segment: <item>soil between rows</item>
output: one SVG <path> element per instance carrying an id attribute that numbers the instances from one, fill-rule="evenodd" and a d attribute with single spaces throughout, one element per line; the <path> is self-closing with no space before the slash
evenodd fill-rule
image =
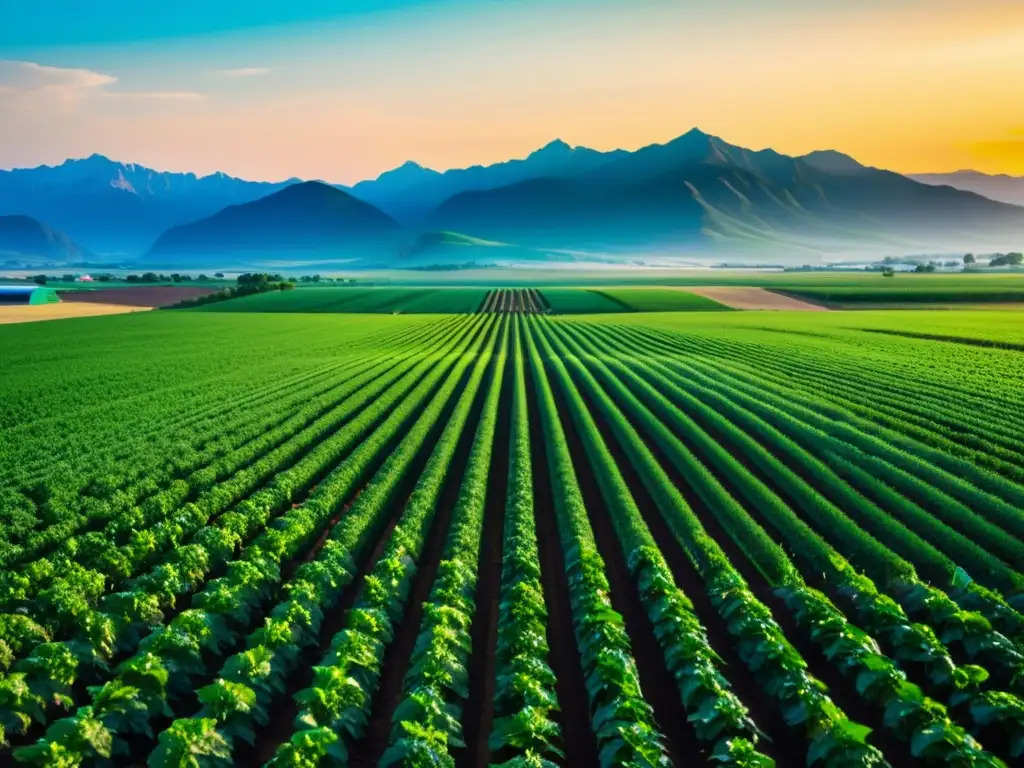
<path id="1" fill-rule="evenodd" d="M 573 625 L 571 601 L 565 567 L 564 551 L 558 531 L 547 449 L 541 424 L 536 390 L 533 380 L 533 361 L 527 357 L 527 398 L 536 523 L 542 587 L 548 616 L 549 663 L 556 678 L 555 688 L 559 707 L 556 719 L 560 723 L 565 756 L 564 765 L 569 767 L 598 765 L 597 743 L 592 729 L 582 665 Z"/>
<path id="2" fill-rule="evenodd" d="M 919 764 L 910 754 L 908 746 L 894 738 L 883 726 L 883 710 L 867 703 L 852 690 L 853 681 L 845 678 L 824 656 L 807 632 L 798 627 L 784 603 L 722 527 L 718 520 L 694 494 L 687 496 L 688 485 L 648 433 L 646 443 L 700 518 L 707 532 L 719 543 L 730 561 L 741 573 L 755 595 L 772 610 L 773 616 L 785 635 L 808 664 L 810 672 L 828 686 L 830 696 L 851 719 L 874 728 L 869 740 L 890 757 L 899 756 L 899 765 L 913 766 Z M 763 695 L 753 679 L 748 677 L 748 689 L 739 695 L 748 706 L 761 694 L 765 706 L 759 708 L 767 717 L 766 724 L 776 720 L 771 732 L 776 745 L 793 741 L 786 740 L 782 729 L 786 727 L 771 702 Z M 719 435 L 721 445 L 742 465 L 762 480 L 769 481 L 747 458 Z M 715 476 L 735 499 L 742 500 L 728 477 L 716 472 Z M 673 544 L 681 550 L 666 527 L 665 533 L 673 540 L 664 542 L 656 535 L 659 546 L 668 559 Z M 768 481 L 769 487 L 786 501 L 788 497 Z M 721 654 L 727 640 L 724 636 L 721 643 L 712 644 Z M 690 449 L 700 458 L 700 452 L 691 444 Z M 684 443 L 688 443 L 685 435 L 677 435 Z M 670 558 L 670 566 L 676 573 L 676 566 Z M 800 765 L 802 760 L 798 759 L 792 765 Z M 695 595 L 688 593 L 696 605 Z M 644 430 L 633 424 L 642 435 Z M 634 489 L 634 496 L 643 495 Z M 690 414 L 698 422 L 700 417 Z M 756 518 L 756 511 L 748 510 Z"/>
<path id="3" fill-rule="evenodd" d="M 444 479 L 436 508 L 412 583 L 404 617 L 396 629 L 394 639 L 385 651 L 379 683 L 371 704 L 370 717 L 365 736 L 349 747 L 349 764 L 352 768 L 376 766 L 387 747 L 392 727 L 392 716 L 403 696 L 404 679 L 410 665 L 412 652 L 419 634 L 424 602 L 428 599 L 439 562 L 442 558 L 454 507 L 458 499 L 462 479 L 467 467 L 475 430 L 467 425 L 475 425 L 479 420 L 492 373 L 484 376 L 457 447 Z"/>
<path id="4" fill-rule="evenodd" d="M 602 497 L 598 483 L 558 381 L 554 380 L 551 384 L 572 460 L 599 552 L 605 563 L 613 608 L 622 615 L 635 659 L 643 697 L 653 708 L 655 721 L 664 737 L 666 750 L 674 765 L 684 765 L 698 755 L 706 756 L 689 723 L 672 675 L 667 668 L 662 651 L 654 634 L 653 627 L 641 603 L 627 565 L 626 558 L 610 518 L 611 513 Z"/>
<path id="5" fill-rule="evenodd" d="M 478 565 L 478 578 L 475 599 L 475 612 L 471 626 L 472 652 L 467 666 L 469 675 L 469 694 L 463 709 L 463 738 L 467 748 L 453 752 L 453 756 L 459 764 L 484 768 L 490 763 L 489 737 L 493 720 L 493 703 L 495 687 L 495 661 L 501 580 L 504 525 L 509 473 L 511 401 L 513 385 L 512 348 L 509 342 L 509 353 L 505 359 L 491 462 L 488 475 L 485 513 Z"/>

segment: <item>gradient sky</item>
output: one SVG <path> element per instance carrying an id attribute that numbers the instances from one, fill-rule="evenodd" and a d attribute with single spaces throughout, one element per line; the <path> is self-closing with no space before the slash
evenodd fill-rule
<path id="1" fill-rule="evenodd" d="M 0 167 L 23 167 L 97 153 L 166 170 L 221 171 L 253 179 L 318 178 L 347 183 L 368 178 L 410 159 L 440 169 L 520 157 L 555 138 L 600 149 L 632 148 L 673 138 L 695 125 L 736 144 L 797 154 L 821 148 L 837 148 L 866 163 L 905 172 L 945 171 L 967 168 L 1024 175 L 1024 0 L 356 0 L 177 0 L 171 4 L 125 0 L 0 0 Z"/>

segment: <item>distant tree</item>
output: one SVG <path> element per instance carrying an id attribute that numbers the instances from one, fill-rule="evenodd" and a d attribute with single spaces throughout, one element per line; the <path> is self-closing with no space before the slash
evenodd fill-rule
<path id="1" fill-rule="evenodd" d="M 195 278 L 199 281 L 203 281 L 204 282 L 209 280 L 208 276 L 202 273 L 201 273 Z"/>
<path id="2" fill-rule="evenodd" d="M 61 282 L 74 282 L 76 278 L 74 274 L 64 274 L 61 278 Z"/>
<path id="3" fill-rule="evenodd" d="M 936 271 L 936 265 L 932 262 L 927 263 L 918 263 L 915 267 L 914 271 L 917 273 L 931 273 Z"/>
<path id="4" fill-rule="evenodd" d="M 1002 255 L 998 255 L 991 260 L 989 265 L 993 267 L 1006 266 L 1019 266 L 1024 260 L 1024 255 L 1017 252 L 1012 252 Z"/>
<path id="5" fill-rule="evenodd" d="M 882 271 L 882 276 L 890 278 L 895 276 L 895 271 L 890 267 L 885 267 Z"/>
<path id="6" fill-rule="evenodd" d="M 151 283 L 160 282 L 158 275 L 152 272 L 147 272 L 142 274 L 141 278 L 141 282 Z"/>
<path id="7" fill-rule="evenodd" d="M 41 274 L 31 277 L 32 281 L 37 284 L 42 286 L 47 284 L 48 280 L 46 275 Z"/>
<path id="8" fill-rule="evenodd" d="M 115 278 L 109 274 L 100 274 L 95 279 L 100 282 L 110 282 Z"/>
<path id="9" fill-rule="evenodd" d="M 215 278 L 219 279 L 223 279 L 226 275 L 222 272 L 216 272 L 214 276 Z"/>
<path id="10" fill-rule="evenodd" d="M 285 282 L 284 278 L 279 274 L 261 273 L 243 273 L 238 276 L 237 281 L 238 285 L 257 285 L 265 283 L 278 283 Z"/>
<path id="11" fill-rule="evenodd" d="M 963 265 L 972 265 L 976 263 L 976 259 L 974 255 L 968 252 L 963 258 Z"/>
<path id="12" fill-rule="evenodd" d="M 129 283 L 136 283 L 141 281 L 141 277 L 137 274 L 130 274 L 125 277 L 125 281 Z"/>

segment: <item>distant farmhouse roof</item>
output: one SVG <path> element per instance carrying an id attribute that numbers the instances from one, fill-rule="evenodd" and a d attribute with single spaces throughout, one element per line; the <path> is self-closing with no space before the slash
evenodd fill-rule
<path id="1" fill-rule="evenodd" d="M 0 304 L 26 304 L 35 305 L 40 304 L 55 303 L 60 301 L 58 294 L 52 289 L 40 286 L 30 286 L 20 285 L 8 286 L 0 285 Z"/>

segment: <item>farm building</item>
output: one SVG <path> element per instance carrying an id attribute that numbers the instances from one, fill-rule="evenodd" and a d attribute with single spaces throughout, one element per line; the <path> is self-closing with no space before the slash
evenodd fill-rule
<path id="1" fill-rule="evenodd" d="M 56 292 L 52 289 L 40 286 L 26 286 L 22 285 L 12 286 L 6 286 L 0 285 L 0 305 L 21 304 L 39 305 L 59 302 L 60 300 Z"/>

